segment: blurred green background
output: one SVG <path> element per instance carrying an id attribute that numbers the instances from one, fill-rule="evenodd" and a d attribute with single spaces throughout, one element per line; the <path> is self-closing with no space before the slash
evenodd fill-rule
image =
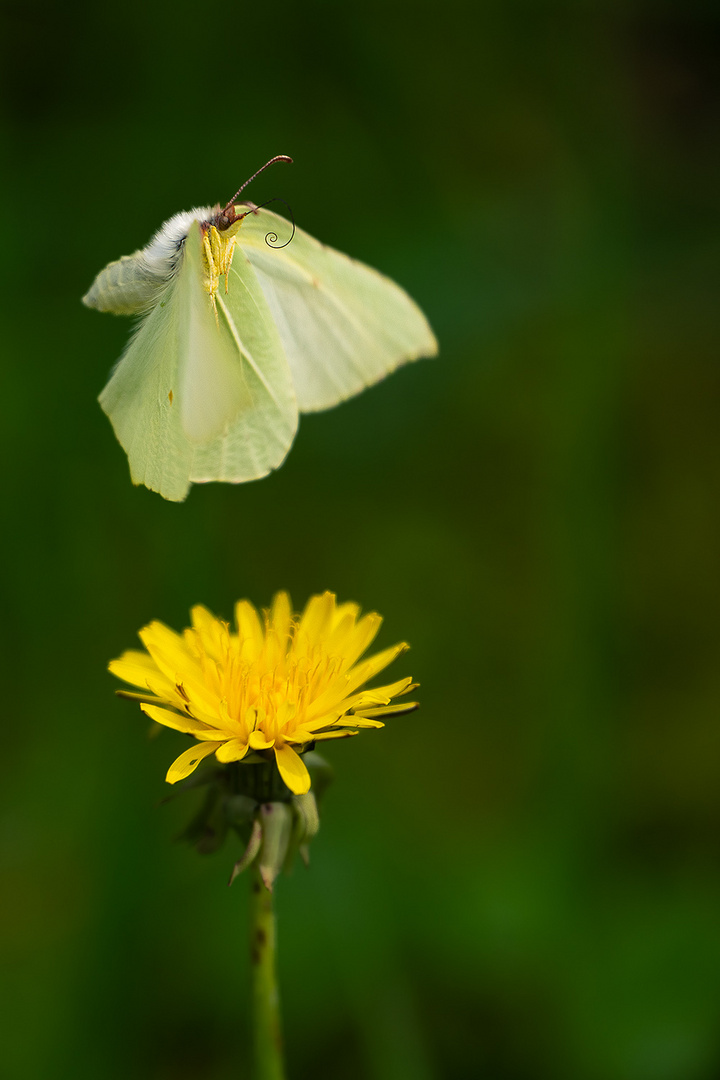
<path id="1" fill-rule="evenodd" d="M 298 605 L 325 587 L 385 614 L 380 645 L 407 638 L 414 648 L 391 672 L 420 679 L 422 710 L 327 751 L 337 771 L 310 866 L 279 882 L 280 960 L 290 1077 L 362 1080 L 690 1080 L 720 1076 L 720 372 L 713 331 L 718 257 L 718 24 L 706 6 L 685 3 L 319 4 L 205 8 L 191 3 L 5 5 L 2 117 L 4 223 L 0 448 L 3 468 L 2 584 L 4 755 L 1 801 L 3 1079 L 212 1080 L 247 1076 L 248 1009 L 245 882 L 224 887 L 238 848 L 205 859 L 171 840 L 195 808 L 193 796 L 160 807 L 167 765 L 184 744 L 173 732 L 151 742 L 139 711 L 117 698 L 105 667 L 152 617 L 180 628 L 197 600 L 228 617 L 239 596 L 264 606 L 281 586 Z M 396 277 L 424 307 L 441 341 L 440 359 L 414 364 L 339 409 L 306 418 L 280 472 L 254 484 L 196 486 L 183 506 L 131 486 L 125 457 L 95 399 L 129 335 L 130 321 L 84 310 L 79 299 L 104 264 L 142 245 L 172 212 L 224 200 L 262 162 L 280 152 L 296 159 L 258 179 L 248 193 L 256 202 L 282 194 L 303 229 Z"/>

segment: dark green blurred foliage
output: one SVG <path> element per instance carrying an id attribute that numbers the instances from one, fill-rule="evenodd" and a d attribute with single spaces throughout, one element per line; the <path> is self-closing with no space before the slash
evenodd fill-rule
<path id="1" fill-rule="evenodd" d="M 717 20 L 699 3 L 367 4 L 216 8 L 160 3 L 25 5 L 5 7 L 2 115 L 5 207 L 0 418 L 4 488 L 2 583 L 4 749 L 1 822 L 3 1079 L 210 1080 L 247 1076 L 248 1004 L 244 882 L 225 888 L 237 849 L 206 858 L 170 841 L 188 816 L 179 800 L 159 808 L 165 770 L 183 744 L 173 732 L 149 742 L 140 710 L 116 699 L 105 666 L 151 617 L 181 628 L 197 600 L 228 616 L 238 596 L 266 605 L 276 588 L 289 588 L 296 603 L 327 587 L 387 616 L 380 644 L 410 639 L 409 671 L 422 682 L 422 711 L 329 750 L 337 775 L 309 867 L 278 883 L 281 971 L 290 1076 L 355 1080 L 693 1080 L 720 1076 L 720 372 L 714 332 L 718 255 Z M 296 443 L 280 472 L 253 485 L 201 485 L 178 507 L 130 484 L 125 457 L 95 399 L 127 338 L 131 323 L 82 309 L 79 299 L 104 263 L 136 248 L 174 211 L 223 199 L 274 153 L 292 153 L 296 162 L 257 179 L 250 197 L 284 196 L 304 229 L 397 277 L 425 308 L 441 342 L 441 358 L 415 364 L 338 410 L 302 419 Z"/>

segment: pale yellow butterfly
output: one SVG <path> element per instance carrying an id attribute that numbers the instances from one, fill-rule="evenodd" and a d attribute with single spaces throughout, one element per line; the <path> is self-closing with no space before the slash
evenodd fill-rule
<path id="1" fill-rule="evenodd" d="M 266 209 L 236 201 L 249 179 L 225 206 L 184 211 L 167 220 L 145 248 L 108 265 L 97 277 L 82 302 L 101 311 L 142 317 L 99 400 L 127 454 L 133 483 L 143 484 L 170 500 L 183 501 L 192 483 L 211 481 L 243 482 L 262 477 L 282 463 L 292 444 L 300 413 L 327 409 L 360 392 L 406 362 L 438 353 L 436 340 L 423 313 L 405 291 L 382 274 L 324 245 L 293 225 L 292 241 L 279 246 L 278 237 L 290 236 L 290 222 Z M 281 154 L 262 167 L 291 159 Z"/>

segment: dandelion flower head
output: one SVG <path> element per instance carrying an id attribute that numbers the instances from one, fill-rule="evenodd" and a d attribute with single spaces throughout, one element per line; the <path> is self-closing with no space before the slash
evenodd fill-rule
<path id="1" fill-rule="evenodd" d="M 358 604 L 337 602 L 332 592 L 311 597 L 301 616 L 294 616 L 287 592 L 279 592 L 262 618 L 251 603 L 243 599 L 235 605 L 235 627 L 229 626 L 199 604 L 191 610 L 192 625 L 179 634 L 155 620 L 138 634 L 146 651 L 130 650 L 109 664 L 110 672 L 139 690 L 120 694 L 139 700 L 143 711 L 158 723 L 190 735 L 196 742 L 173 762 L 165 778 L 172 784 L 189 776 L 204 758 L 214 753 L 220 763 L 259 763 L 274 757 L 283 780 L 293 794 L 303 794 L 310 789 L 310 777 L 301 755 L 317 741 L 354 735 L 361 729 L 383 727 L 381 717 L 418 708 L 415 702 L 392 704 L 394 699 L 416 688 L 409 677 L 370 690 L 364 686 L 409 647 L 403 642 L 362 660 L 383 622 L 375 612 L 361 616 Z"/>

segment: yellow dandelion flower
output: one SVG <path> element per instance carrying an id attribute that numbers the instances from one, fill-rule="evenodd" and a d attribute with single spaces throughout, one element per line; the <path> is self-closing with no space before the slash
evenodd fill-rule
<path id="1" fill-rule="evenodd" d="M 131 650 L 109 664 L 109 671 L 142 692 L 118 692 L 140 701 L 142 710 L 156 722 L 190 735 L 199 741 L 174 761 L 165 777 L 170 784 L 188 777 L 203 759 L 213 752 L 220 763 L 276 761 L 284 783 L 295 794 L 305 794 L 310 788 L 310 775 L 300 755 L 317 741 L 354 735 L 362 728 L 382 728 L 381 716 L 415 710 L 417 702 L 391 704 L 391 700 L 416 688 L 409 677 L 370 690 L 362 687 L 409 647 L 403 642 L 361 661 L 381 626 L 381 617 L 374 613 L 361 616 L 358 604 L 338 604 L 332 592 L 312 597 L 301 616 L 294 616 L 287 592 L 279 592 L 262 620 L 253 605 L 243 599 L 236 604 L 234 629 L 199 604 L 191 610 L 192 626 L 179 634 L 155 620 L 138 634 L 147 651 Z"/>

